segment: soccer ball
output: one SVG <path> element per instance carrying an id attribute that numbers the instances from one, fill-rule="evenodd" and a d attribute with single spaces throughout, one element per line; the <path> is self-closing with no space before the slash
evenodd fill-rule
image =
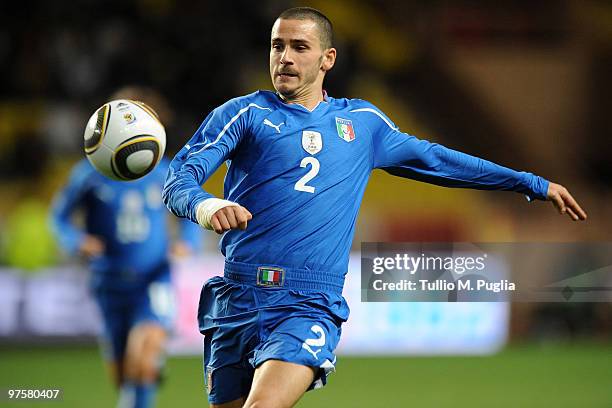
<path id="1" fill-rule="evenodd" d="M 134 180 L 144 176 L 154 168 L 163 156 L 166 144 L 166 137 L 165 130 L 154 110 L 142 102 L 124 99 L 107 102 L 93 113 L 88 122 L 84 132 L 84 150 L 88 159 L 96 170 L 110 179 L 119 180 Z"/>

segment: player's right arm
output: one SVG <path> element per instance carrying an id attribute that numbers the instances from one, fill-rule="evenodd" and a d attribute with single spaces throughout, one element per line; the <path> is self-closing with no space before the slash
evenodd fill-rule
<path id="1" fill-rule="evenodd" d="M 84 197 L 89 187 L 90 178 L 94 171 L 86 160 L 82 160 L 73 169 L 67 183 L 55 196 L 52 205 L 50 217 L 50 223 L 53 231 L 61 247 L 69 254 L 73 255 L 80 252 L 88 256 L 93 256 L 100 255 L 104 250 L 104 243 L 98 238 L 88 234 L 74 225 L 72 218 L 74 212 L 82 205 Z"/>
<path id="2" fill-rule="evenodd" d="M 235 99 L 213 110 L 206 118 L 194 135 L 172 160 L 162 194 L 164 202 L 170 211 L 177 216 L 187 218 L 196 223 L 220 233 L 235 228 L 245 228 L 252 215 L 245 208 L 236 203 L 219 199 L 202 189 L 202 185 L 218 168 L 226 160 L 231 159 L 232 154 L 239 144 L 248 127 L 249 110 L 260 108 L 253 104 L 240 103 L 241 99 Z"/>

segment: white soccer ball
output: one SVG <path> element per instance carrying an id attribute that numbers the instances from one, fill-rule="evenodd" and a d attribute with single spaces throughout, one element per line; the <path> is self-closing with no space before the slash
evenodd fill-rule
<path id="1" fill-rule="evenodd" d="M 166 145 L 166 138 L 165 129 L 154 110 L 142 102 L 124 99 L 107 102 L 93 113 L 87 124 L 84 134 L 84 150 L 88 159 L 97 171 L 109 178 L 116 180 L 134 180 L 144 176 L 156 166 L 163 156 Z"/>

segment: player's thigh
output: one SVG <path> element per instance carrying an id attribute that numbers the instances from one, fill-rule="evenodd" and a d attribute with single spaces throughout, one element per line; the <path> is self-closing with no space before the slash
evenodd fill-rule
<path id="1" fill-rule="evenodd" d="M 315 368 L 298 364 L 277 360 L 267 360 L 256 369 L 251 390 L 244 406 L 246 408 L 264 407 L 269 408 L 286 408 L 294 406 L 314 381 L 316 372 Z"/>

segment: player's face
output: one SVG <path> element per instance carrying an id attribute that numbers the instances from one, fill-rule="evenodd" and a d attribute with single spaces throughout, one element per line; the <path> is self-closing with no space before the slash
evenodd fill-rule
<path id="1" fill-rule="evenodd" d="M 317 92 L 321 93 L 324 75 L 326 70 L 330 69 L 333 64 L 329 65 L 327 54 L 329 50 L 322 50 L 319 35 L 319 30 L 315 22 L 310 20 L 294 20 L 278 19 L 272 28 L 270 58 L 270 73 L 274 87 L 281 95 L 289 99 L 296 99 Z"/>

